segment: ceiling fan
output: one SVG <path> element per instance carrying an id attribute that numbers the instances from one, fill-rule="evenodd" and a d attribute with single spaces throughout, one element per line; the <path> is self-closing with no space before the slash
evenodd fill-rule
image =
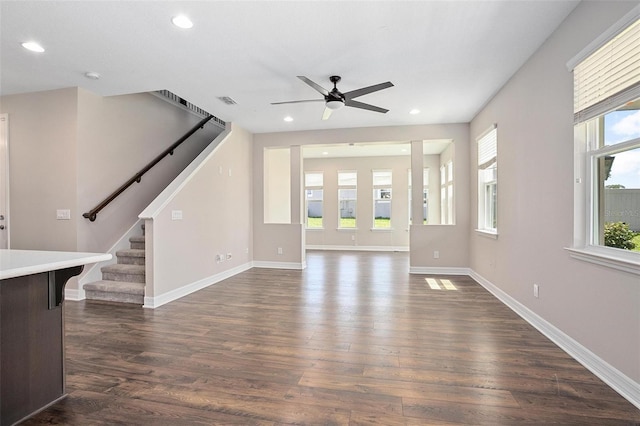
<path id="1" fill-rule="evenodd" d="M 346 106 L 384 113 L 389 111 L 386 109 L 354 100 L 354 98 L 394 86 L 391 82 L 382 83 L 366 87 L 343 93 L 337 89 L 337 83 L 341 80 L 341 76 L 331 76 L 330 80 L 335 87 L 329 91 L 306 77 L 302 76 L 297 77 L 323 95 L 324 99 L 317 99 L 279 102 L 272 103 L 272 105 L 294 103 L 317 102 L 325 101 L 325 108 L 322 119 L 327 120 L 333 111 L 342 107 Z"/>

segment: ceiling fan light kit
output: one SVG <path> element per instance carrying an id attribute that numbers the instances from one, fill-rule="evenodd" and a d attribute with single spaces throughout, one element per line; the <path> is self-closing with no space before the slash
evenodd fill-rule
<path id="1" fill-rule="evenodd" d="M 297 77 L 318 92 L 324 97 L 325 105 L 325 109 L 322 119 L 324 120 L 328 119 L 333 111 L 343 106 L 347 106 L 382 113 L 388 112 L 388 110 L 380 107 L 353 100 L 354 98 L 388 88 L 394 85 L 390 82 L 382 83 L 343 93 L 337 89 L 337 83 L 341 80 L 341 76 L 331 76 L 329 80 L 333 83 L 334 87 L 329 91 L 311 80 L 304 76 Z M 312 102 L 323 101 L 320 99 L 305 100 L 278 102 L 272 103 L 272 105 L 280 104 L 297 103 Z"/>

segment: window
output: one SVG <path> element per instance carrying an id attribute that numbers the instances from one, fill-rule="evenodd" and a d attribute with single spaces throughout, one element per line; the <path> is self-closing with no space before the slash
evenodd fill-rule
<path id="1" fill-rule="evenodd" d="M 441 190 L 441 223 L 443 224 L 450 225 L 454 223 L 453 180 L 453 164 L 452 160 L 440 166 Z"/>
<path id="2" fill-rule="evenodd" d="M 306 224 L 307 228 L 323 228 L 323 172 L 307 172 L 305 175 Z"/>
<path id="3" fill-rule="evenodd" d="M 372 172 L 373 184 L 373 219 L 374 217 L 373 229 L 391 229 L 391 209 L 392 187 L 392 171 L 374 171 Z"/>
<path id="4" fill-rule="evenodd" d="M 339 228 L 356 228 L 356 216 L 357 194 L 357 172 L 344 171 L 346 172 L 338 172 L 338 195 L 339 217 Z"/>
<path id="5" fill-rule="evenodd" d="M 497 233 L 497 129 L 495 125 L 477 140 L 478 158 L 478 229 L 482 231 L 493 233 Z"/>
<path id="6" fill-rule="evenodd" d="M 574 62 L 574 111 L 576 160 L 575 165 L 576 177 L 575 232 L 573 256 L 581 259 L 640 274 L 640 60 L 640 11 L 630 24 L 618 24 L 619 30 L 613 29 L 607 33 L 616 34 L 603 44 L 596 45 L 588 56 Z"/>

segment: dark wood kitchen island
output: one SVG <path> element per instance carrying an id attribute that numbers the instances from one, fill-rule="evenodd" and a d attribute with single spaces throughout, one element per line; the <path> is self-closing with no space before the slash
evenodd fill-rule
<path id="1" fill-rule="evenodd" d="M 66 396 L 65 385 L 64 325 L 63 304 L 65 283 L 72 277 L 80 274 L 85 264 L 100 262 L 111 259 L 111 254 L 21 250 L 0 250 L 0 426 L 12 425 L 30 416 Z"/>

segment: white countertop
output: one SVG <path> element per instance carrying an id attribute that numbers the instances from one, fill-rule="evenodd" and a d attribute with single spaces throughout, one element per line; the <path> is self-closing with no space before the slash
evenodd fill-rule
<path id="1" fill-rule="evenodd" d="M 0 279 L 6 279 L 38 273 L 105 261 L 112 258 L 112 254 L 96 253 L 70 252 L 50 251 L 20 250 L 12 250 L 0 249 Z"/>

